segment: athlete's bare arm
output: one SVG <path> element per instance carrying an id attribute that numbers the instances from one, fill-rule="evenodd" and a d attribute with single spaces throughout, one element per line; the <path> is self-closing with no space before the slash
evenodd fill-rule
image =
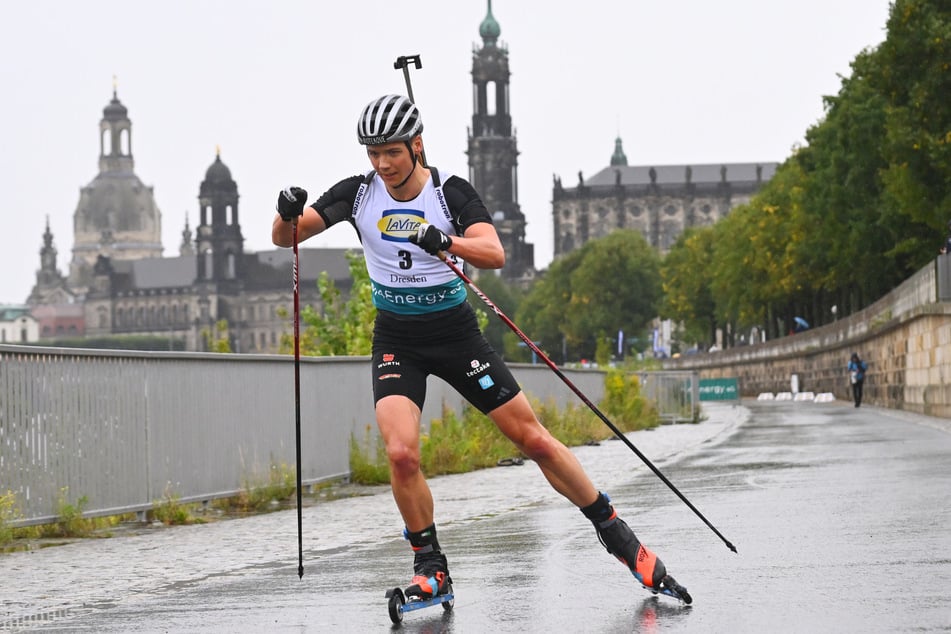
<path id="1" fill-rule="evenodd" d="M 477 222 L 468 227 L 463 236 L 453 236 L 449 252 L 462 258 L 470 264 L 480 269 L 499 269 L 505 264 L 505 253 L 495 228 L 492 224 L 485 222 Z"/>

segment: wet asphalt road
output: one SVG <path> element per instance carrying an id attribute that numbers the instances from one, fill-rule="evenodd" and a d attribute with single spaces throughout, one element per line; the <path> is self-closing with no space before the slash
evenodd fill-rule
<path id="1" fill-rule="evenodd" d="M 449 559 L 457 597 L 451 613 L 436 607 L 407 614 L 399 631 L 428 633 L 537 632 L 848 632 L 951 631 L 951 421 L 838 403 L 744 402 L 743 406 L 707 405 L 709 420 L 699 425 L 679 425 L 631 435 L 633 441 L 739 550 L 736 555 L 619 441 L 575 450 L 597 485 L 610 493 L 621 514 L 695 598 L 692 607 L 648 594 L 598 543 L 593 530 L 576 509 L 552 492 L 533 464 L 433 479 L 440 539 Z M 297 579 L 296 511 L 102 540 L 89 540 L 41 551 L 0 555 L 0 630 L 45 632 L 391 632 L 384 593 L 388 587 L 407 584 L 412 558 L 387 488 L 369 495 L 305 508 L 305 576 Z"/>

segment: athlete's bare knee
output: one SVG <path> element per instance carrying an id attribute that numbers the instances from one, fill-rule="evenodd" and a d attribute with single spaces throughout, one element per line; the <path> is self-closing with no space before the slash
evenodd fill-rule
<path id="1" fill-rule="evenodd" d="M 545 428 L 539 428 L 528 432 L 516 443 L 521 451 L 528 457 L 537 463 L 542 464 L 546 464 L 559 454 L 560 444 Z"/>
<path id="2" fill-rule="evenodd" d="M 404 445 L 387 446 L 387 454 L 391 472 L 391 477 L 400 481 L 412 478 L 420 472 L 420 460 L 419 453 Z"/>

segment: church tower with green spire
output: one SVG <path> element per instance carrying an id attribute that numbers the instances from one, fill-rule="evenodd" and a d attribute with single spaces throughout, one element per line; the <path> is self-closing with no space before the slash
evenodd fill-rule
<path id="1" fill-rule="evenodd" d="M 526 221 L 518 202 L 517 157 L 517 140 L 513 129 L 510 111 L 509 90 L 510 71 L 507 48 L 499 42 L 500 27 L 492 13 L 492 2 L 488 0 L 488 11 L 479 28 L 483 46 L 474 46 L 472 72 L 474 96 L 474 110 L 468 136 L 468 150 L 469 180 L 482 197 L 492 217 L 506 253 L 506 263 L 501 272 L 502 277 L 511 280 L 524 280 L 534 275 L 534 246 L 525 242 Z"/>

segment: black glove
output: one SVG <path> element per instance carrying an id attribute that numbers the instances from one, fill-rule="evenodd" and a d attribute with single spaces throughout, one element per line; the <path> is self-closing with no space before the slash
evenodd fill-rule
<path id="1" fill-rule="evenodd" d="M 417 245 L 431 255 L 437 255 L 439 251 L 447 251 L 452 244 L 452 239 L 436 227 L 427 223 L 423 223 L 419 227 L 416 233 L 410 235 L 408 239 L 412 243 Z"/>
<path id="2" fill-rule="evenodd" d="M 307 197 L 307 192 L 302 188 L 294 186 L 289 186 L 282 190 L 278 197 L 276 208 L 278 213 L 284 221 L 291 221 L 297 217 L 302 216 Z"/>

